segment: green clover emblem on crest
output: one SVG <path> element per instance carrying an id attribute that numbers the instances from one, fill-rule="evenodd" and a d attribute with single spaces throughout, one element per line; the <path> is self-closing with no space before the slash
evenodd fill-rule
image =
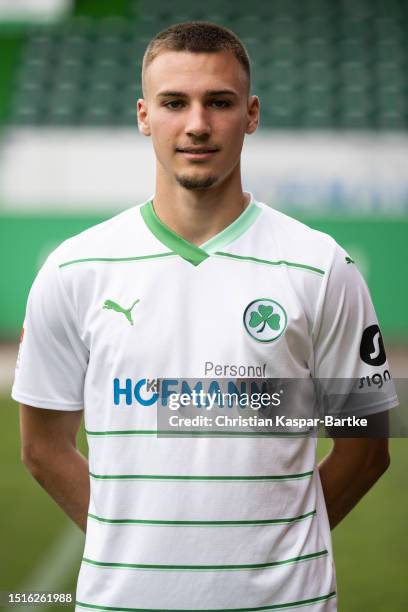
<path id="1" fill-rule="evenodd" d="M 278 330 L 280 326 L 280 314 L 273 314 L 273 307 L 261 304 L 256 311 L 251 311 L 249 324 L 251 328 L 256 328 L 261 325 L 260 329 L 256 329 L 257 333 L 260 333 L 264 331 L 266 324 L 273 330 Z"/>
<path id="2" fill-rule="evenodd" d="M 287 315 L 283 307 L 277 302 L 268 298 L 260 298 L 250 303 L 246 308 L 244 314 L 244 325 L 246 330 L 252 338 L 260 342 L 272 342 L 281 336 L 285 330 L 287 325 Z"/>

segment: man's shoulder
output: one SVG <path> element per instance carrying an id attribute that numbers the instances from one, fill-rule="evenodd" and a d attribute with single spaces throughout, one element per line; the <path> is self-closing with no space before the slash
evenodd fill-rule
<path id="1" fill-rule="evenodd" d="M 265 245 L 265 249 L 271 249 L 283 259 L 321 267 L 325 270 L 329 267 L 337 250 L 341 248 L 333 237 L 328 234 L 313 228 L 289 215 L 275 209 L 264 203 L 257 203 L 262 207 L 263 211 L 259 226 L 260 238 L 259 243 Z"/>
<path id="2" fill-rule="evenodd" d="M 75 262 L 84 260 L 113 259 L 142 256 L 146 253 L 157 248 L 157 240 L 147 231 L 139 210 L 143 203 L 127 209 L 104 221 L 88 228 L 64 241 L 51 253 L 50 257 L 58 267 L 62 267 Z"/>
<path id="3" fill-rule="evenodd" d="M 336 243 L 333 237 L 326 233 L 315 229 L 303 222 L 295 218 L 264 203 L 257 203 L 264 209 L 264 219 L 275 228 L 275 231 L 285 233 L 285 237 L 289 237 L 289 244 L 296 242 L 300 239 L 305 244 L 312 244 L 315 246 L 319 246 L 324 249 L 333 248 Z"/>

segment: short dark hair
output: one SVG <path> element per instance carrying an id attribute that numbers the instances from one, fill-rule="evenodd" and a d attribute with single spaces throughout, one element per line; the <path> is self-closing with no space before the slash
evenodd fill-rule
<path id="1" fill-rule="evenodd" d="M 191 21 L 189 22 L 175 24 L 156 34 L 149 43 L 144 54 L 142 72 L 144 72 L 149 65 L 159 53 L 165 50 L 172 51 L 187 51 L 195 53 L 213 53 L 223 51 L 227 51 L 231 52 L 243 67 L 248 77 L 250 83 L 250 61 L 248 53 L 245 47 L 236 34 L 227 28 L 210 22 L 200 21 Z"/>

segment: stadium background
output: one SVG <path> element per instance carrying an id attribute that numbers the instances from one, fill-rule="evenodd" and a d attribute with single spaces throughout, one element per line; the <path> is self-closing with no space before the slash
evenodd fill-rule
<path id="1" fill-rule="evenodd" d="M 1 447 L 2 546 L 0 591 L 36 589 L 73 592 L 81 556 L 82 536 L 31 478 L 19 461 L 18 411 L 8 396 L 28 288 L 47 253 L 62 240 L 150 196 L 154 189 L 153 160 L 149 142 L 136 132 L 135 102 L 140 93 L 140 67 L 144 49 L 151 36 L 173 22 L 204 18 L 230 27 L 244 40 L 252 59 L 253 91 L 261 97 L 261 126 L 258 134 L 246 141 L 243 169 L 244 185 L 264 201 L 334 236 L 354 256 L 370 287 L 383 332 L 394 377 L 406 378 L 408 359 L 408 290 L 405 281 L 408 250 L 408 3 L 404 0 L 264 0 L 250 6 L 246 0 L 215 0 L 199 3 L 183 0 L 169 2 L 129 0 L 0 0 L 0 252 L 3 270 L 0 292 L 0 379 L 3 428 Z M 391 440 L 393 464 L 385 476 L 333 533 L 339 588 L 339 612 L 399 612 L 407 609 L 408 588 L 406 583 L 408 548 L 405 526 L 408 507 L 407 477 L 404 462 L 405 439 Z M 329 449 L 329 441 L 319 441 L 321 455 Z M 87 452 L 83 435 L 80 446 Z"/>

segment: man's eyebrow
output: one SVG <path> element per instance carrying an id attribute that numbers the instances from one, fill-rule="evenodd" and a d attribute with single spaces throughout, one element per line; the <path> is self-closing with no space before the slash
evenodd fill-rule
<path id="1" fill-rule="evenodd" d="M 238 96 L 237 92 L 233 90 L 226 89 L 222 90 L 208 90 L 204 93 L 209 96 L 228 95 Z"/>
<path id="2" fill-rule="evenodd" d="M 157 97 L 187 97 L 187 94 L 183 93 L 185 92 L 175 91 L 165 91 L 163 92 L 159 92 L 157 95 Z"/>
<path id="3" fill-rule="evenodd" d="M 236 97 L 239 95 L 233 90 L 225 89 L 223 90 L 206 90 L 204 93 L 205 96 L 210 96 L 231 95 Z M 164 91 L 157 93 L 157 97 L 161 98 L 168 97 L 177 97 L 186 98 L 189 96 L 185 92 L 179 91 Z"/>

